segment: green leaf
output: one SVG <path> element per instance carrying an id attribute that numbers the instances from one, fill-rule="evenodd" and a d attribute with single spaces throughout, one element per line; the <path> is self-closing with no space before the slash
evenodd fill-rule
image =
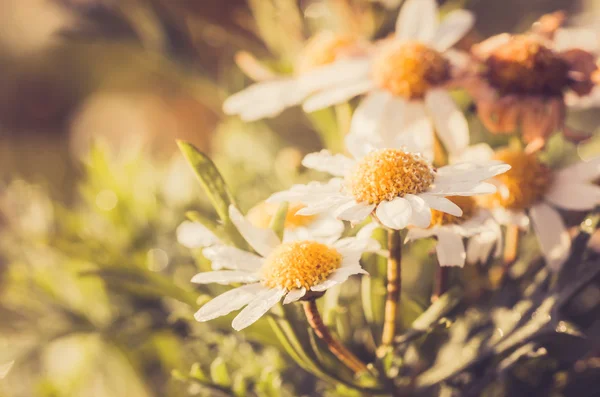
<path id="1" fill-rule="evenodd" d="M 179 147 L 184 156 L 192 168 L 203 187 L 221 220 L 227 225 L 229 222 L 229 206 L 234 203 L 233 197 L 228 189 L 224 180 L 212 160 L 190 143 L 182 141 L 177 141 Z"/>
<path id="2" fill-rule="evenodd" d="M 226 365 L 224 361 L 221 357 L 217 357 L 210 365 L 210 373 L 212 381 L 216 384 L 221 386 L 228 387 L 231 385 L 231 379 L 228 373 Z"/>
<path id="3" fill-rule="evenodd" d="M 283 236 L 285 227 L 285 223 L 288 211 L 289 206 L 287 202 L 282 202 L 277 211 L 273 217 L 271 221 L 270 227 L 277 235 L 282 242 L 283 240 Z"/>

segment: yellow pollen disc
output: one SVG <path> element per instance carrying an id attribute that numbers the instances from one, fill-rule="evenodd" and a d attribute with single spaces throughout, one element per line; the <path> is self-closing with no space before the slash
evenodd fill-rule
<path id="1" fill-rule="evenodd" d="M 490 83 L 503 94 L 511 94 L 561 95 L 568 84 L 569 65 L 553 51 L 547 47 L 534 37 L 525 35 L 515 36 L 509 41 L 495 49 L 486 62 L 488 67 L 488 76 Z"/>
<path id="2" fill-rule="evenodd" d="M 255 226 L 262 228 L 268 228 L 280 205 L 270 203 L 262 202 L 251 209 L 247 215 L 247 219 Z M 290 204 L 286 216 L 284 228 L 289 229 L 294 229 L 298 227 L 306 226 L 310 224 L 315 220 L 316 216 L 313 215 L 309 216 L 296 215 L 297 211 L 305 207 L 303 204 Z"/>
<path id="3" fill-rule="evenodd" d="M 469 219 L 474 215 L 477 207 L 476 201 L 472 197 L 462 196 L 453 196 L 449 197 L 445 197 L 462 209 L 463 215 L 459 217 L 437 210 L 432 210 L 431 227 L 453 224 L 460 224 Z"/>
<path id="4" fill-rule="evenodd" d="M 296 65 L 296 72 L 300 73 L 307 72 L 321 66 L 329 64 L 335 61 L 338 56 L 346 52 L 350 53 L 357 44 L 357 39 L 350 35 L 341 35 L 328 32 L 320 32 L 311 37 L 301 52 Z"/>
<path id="5" fill-rule="evenodd" d="M 407 194 L 417 194 L 423 192 L 434 182 L 435 172 L 430 164 L 419 156 L 396 149 L 382 149 L 370 153 L 361 160 L 347 178 L 347 185 L 357 202 L 372 204 L 378 204 L 383 201 L 405 196 Z"/>
<path id="6" fill-rule="evenodd" d="M 497 193 L 481 197 L 481 204 L 493 207 L 498 205 L 511 210 L 522 210 L 530 207 L 541 199 L 549 187 L 552 180 L 552 172 L 547 166 L 539 162 L 534 154 L 527 154 L 520 150 L 507 149 L 496 152 L 495 158 L 505 163 L 509 164 L 512 168 L 505 173 L 495 177 L 500 185 Z"/>
<path id="7" fill-rule="evenodd" d="M 450 64 L 443 55 L 434 49 L 417 42 L 398 43 L 390 42 L 381 51 L 373 62 L 372 71 L 374 80 L 381 88 L 386 89 L 395 95 L 404 97 L 408 99 L 418 99 L 423 98 L 426 92 L 431 88 L 444 83 L 450 78 Z"/>
<path id="8" fill-rule="evenodd" d="M 295 242 L 284 243 L 275 249 L 266 259 L 261 272 L 263 284 L 271 289 L 277 287 L 289 290 L 303 287 L 308 289 L 323 281 L 334 271 L 340 267 L 342 260 L 342 255 L 336 250 L 318 242 L 312 241 L 299 241 Z"/>

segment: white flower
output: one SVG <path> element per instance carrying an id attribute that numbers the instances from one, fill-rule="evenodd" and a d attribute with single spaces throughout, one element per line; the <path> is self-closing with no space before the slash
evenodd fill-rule
<path id="1" fill-rule="evenodd" d="M 177 241 L 182 245 L 190 249 L 208 247 L 220 243 L 218 238 L 208 229 L 200 223 L 188 221 L 183 221 L 176 230 Z"/>
<path id="2" fill-rule="evenodd" d="M 451 65 L 443 53 L 453 45 L 472 27 L 474 20 L 472 14 L 464 10 L 457 10 L 450 13 L 439 26 L 436 0 L 406 0 L 398 16 L 395 37 L 385 39 L 372 50 L 348 59 L 338 59 L 333 63 L 302 75 L 293 80 L 274 81 L 256 84 L 228 99 L 223 107 L 227 114 L 239 114 L 245 121 L 278 115 L 285 108 L 302 102 L 311 95 L 304 103 L 304 111 L 311 112 L 342 102 L 363 94 L 368 94 L 354 114 L 351 125 L 351 134 L 369 134 L 374 131 L 379 131 L 381 135 L 403 134 L 409 136 L 415 134 L 423 141 L 424 155 L 433 156 L 434 132 L 436 132 L 447 150 L 452 153 L 460 152 L 469 142 L 468 124 L 463 114 L 443 87 L 451 80 Z"/>
<path id="3" fill-rule="evenodd" d="M 464 266 L 465 261 L 470 264 L 483 263 L 489 258 L 490 254 L 494 249 L 494 256 L 499 256 L 501 252 L 502 240 L 502 232 L 498 223 L 487 210 L 477 207 L 473 203 L 472 213 L 467 217 L 457 218 L 453 217 L 449 222 L 445 221 L 444 217 L 440 217 L 440 222 L 427 229 L 411 228 L 406 237 L 407 241 L 413 241 L 421 238 L 436 237 L 437 241 L 436 248 L 438 261 L 441 266 Z M 466 249 L 463 241 L 466 237 Z M 461 207 L 465 213 L 465 208 Z"/>
<path id="4" fill-rule="evenodd" d="M 234 319 L 232 325 L 234 329 L 240 330 L 254 323 L 271 308 L 283 299 L 284 304 L 297 301 L 310 291 L 322 292 L 347 280 L 350 275 L 366 273 L 359 263 L 362 253 L 374 245 L 370 238 L 363 236 L 341 239 L 329 244 L 315 239 L 281 242 L 271 229 L 260 229 L 251 224 L 233 205 L 230 209 L 230 218 L 242 235 L 257 254 L 226 245 L 216 245 L 204 249 L 203 254 L 212 261 L 213 269 L 227 269 L 201 273 L 193 277 L 192 282 L 201 284 L 212 283 L 226 284 L 241 283 L 245 285 L 221 294 L 203 306 L 195 315 L 197 321 L 207 321 L 230 313 L 245 307 Z"/>
<path id="5" fill-rule="evenodd" d="M 392 229 L 402 229 L 409 225 L 425 228 L 431 224 L 431 208 L 457 216 L 462 214 L 461 209 L 444 196 L 468 196 L 495 192 L 495 186 L 482 181 L 507 171 L 510 167 L 500 162 L 490 162 L 480 165 L 464 163 L 447 166 L 435 170 L 430 163 L 418 154 L 409 152 L 406 148 L 393 145 L 394 139 L 377 141 L 381 146 L 374 145 L 360 140 L 355 136 L 347 139 L 348 148 L 354 159 L 339 154 L 333 155 L 326 150 L 308 155 L 303 160 L 303 166 L 330 173 L 336 177 L 325 183 L 312 182 L 306 185 L 294 185 L 288 190 L 274 194 L 266 201 L 271 202 L 300 202 L 307 206 L 297 212 L 301 215 L 312 215 L 331 211 L 338 219 L 346 220 L 355 224 L 360 222 L 373 213 L 382 225 Z"/>
<path id="6" fill-rule="evenodd" d="M 600 205 L 600 187 L 592 182 L 600 176 L 600 156 L 585 162 L 580 162 L 560 170 L 552 170 L 538 161 L 535 155 L 513 150 L 494 152 L 483 143 L 465 151 L 463 158 L 489 159 L 493 157 L 505 161 L 512 166 L 511 170 L 494 181 L 498 187 L 498 192 L 492 202 L 492 213 L 499 223 L 507 225 L 516 225 L 522 228 L 528 227 L 530 220 L 548 267 L 554 271 L 558 271 L 570 254 L 571 240 L 567 229 L 557 208 L 566 210 L 585 211 Z"/>

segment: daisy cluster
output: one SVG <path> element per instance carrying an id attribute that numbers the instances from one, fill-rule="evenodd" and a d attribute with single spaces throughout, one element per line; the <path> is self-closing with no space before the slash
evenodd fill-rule
<path id="1" fill-rule="evenodd" d="M 404 248 L 419 239 L 433 239 L 439 265 L 460 267 L 469 264 L 489 264 L 505 253 L 505 265 L 514 260 L 507 253 L 532 227 L 542 255 L 551 271 L 558 272 L 571 253 L 571 235 L 563 217 L 566 211 L 591 211 L 600 205 L 600 187 L 594 183 L 600 175 L 600 156 L 559 168 L 546 160 L 546 140 L 557 131 L 576 142 L 590 136 L 565 125 L 568 107 L 594 105 L 599 75 L 595 49 L 575 47 L 580 43 L 569 30 L 562 27 L 564 16 L 558 13 L 545 16 L 520 35 L 501 34 L 470 46 L 464 38 L 474 27 L 474 15 L 462 9 L 449 12 L 440 20 L 435 0 L 405 0 L 400 10 L 393 34 L 375 41 L 323 31 L 308 42 L 292 76 L 265 75 L 257 83 L 229 97 L 222 106 L 226 114 L 238 115 L 246 122 L 277 116 L 288 107 L 300 106 L 308 113 L 349 102 L 354 109 L 341 154 L 326 149 L 305 155 L 302 166 L 331 175 L 327 180 L 294 185 L 267 198 L 245 216 L 233 204 L 228 210 L 230 220 L 249 246 L 236 247 L 199 224 L 183 224 L 178 233 L 181 243 L 199 249 L 212 263 L 213 271 L 196 274 L 193 283 L 243 284 L 211 300 L 195 314 L 198 321 L 210 320 L 243 308 L 232 323 L 237 331 L 250 325 L 280 302 L 311 301 L 354 275 L 367 274 L 361 265 L 362 253 L 371 252 L 388 257 L 389 266 L 397 266 L 399 250 L 373 238 L 374 229 L 383 229 L 391 236 L 402 234 Z M 477 116 L 490 133 L 510 137 L 494 149 L 486 143 L 472 144 L 467 117 L 449 91 L 464 92 L 471 96 Z M 269 227 L 287 202 L 283 233 L 280 237 Z"/>

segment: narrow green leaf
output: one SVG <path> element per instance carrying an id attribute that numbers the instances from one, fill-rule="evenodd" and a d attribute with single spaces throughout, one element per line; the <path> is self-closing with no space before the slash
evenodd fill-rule
<path id="1" fill-rule="evenodd" d="M 226 224 L 229 223 L 229 218 L 228 211 L 230 205 L 235 203 L 233 197 L 229 191 L 224 180 L 216 167 L 210 158 L 200 151 L 190 143 L 182 141 L 177 141 L 179 148 L 190 165 L 198 178 L 221 220 Z"/>
<path id="2" fill-rule="evenodd" d="M 285 223 L 288 211 L 289 206 L 287 202 L 282 202 L 277 211 L 273 217 L 271 221 L 270 227 L 277 235 L 282 242 L 283 236 L 285 227 Z"/>
<path id="3" fill-rule="evenodd" d="M 231 385 L 231 379 L 228 373 L 226 365 L 224 361 L 221 357 L 217 357 L 210 365 L 210 373 L 212 381 L 216 384 L 221 386 L 228 387 Z"/>

